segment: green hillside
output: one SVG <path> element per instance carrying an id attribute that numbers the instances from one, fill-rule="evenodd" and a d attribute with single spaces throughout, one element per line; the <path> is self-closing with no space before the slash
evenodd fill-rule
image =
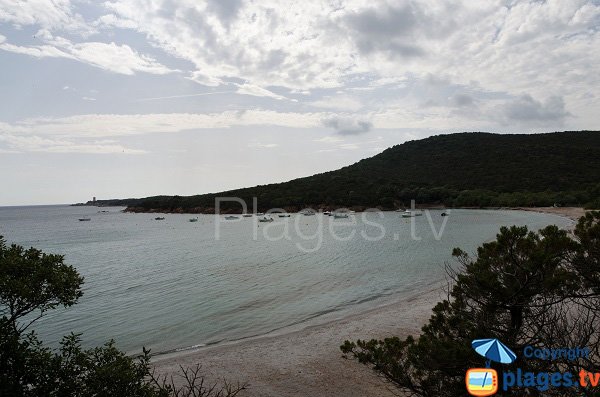
<path id="1" fill-rule="evenodd" d="M 600 198 L 600 131 L 581 131 L 540 134 L 517 134 L 465 133 L 435 136 L 394 146 L 377 155 L 341 169 L 277 184 L 264 185 L 218 193 L 186 197 L 176 196 L 160 196 L 124 202 L 133 211 L 214 212 L 215 196 L 236 196 L 244 199 L 251 205 L 251 197 L 257 197 L 260 211 L 279 206 L 291 211 L 307 207 L 322 208 L 351 207 L 358 209 L 373 207 L 391 209 L 409 205 L 412 198 L 420 205 L 473 206 L 545 206 L 554 204 L 599 206 Z M 234 204 L 226 210 L 239 210 L 239 204 Z"/>

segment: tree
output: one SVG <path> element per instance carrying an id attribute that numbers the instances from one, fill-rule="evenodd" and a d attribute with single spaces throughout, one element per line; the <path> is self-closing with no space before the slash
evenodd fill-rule
<path id="1" fill-rule="evenodd" d="M 395 337 L 379 340 L 345 342 L 341 347 L 342 352 L 368 365 L 403 391 L 415 396 L 465 396 L 464 380 L 467 369 L 482 366 L 484 360 L 471 349 L 471 341 L 480 338 L 498 338 L 518 353 L 527 345 L 549 347 L 587 346 L 597 349 L 600 312 L 589 306 L 581 305 L 581 297 L 590 297 L 589 291 L 596 286 L 599 268 L 591 269 L 590 261 L 579 267 L 588 270 L 590 283 L 586 286 L 582 284 L 582 271 L 577 271 L 575 258 L 582 258 L 583 238 L 592 235 L 596 239 L 589 239 L 589 249 L 598 250 L 598 220 L 598 216 L 585 223 L 580 222 L 577 233 L 579 241 L 571 239 L 566 232 L 550 225 L 538 233 L 529 232 L 526 227 L 501 228 L 496 240 L 482 245 L 477 251 L 477 257 L 473 259 L 460 249 L 455 249 L 453 253 L 460 265 L 458 269 L 447 267 L 452 287 L 447 299 L 437 304 L 429 321 L 418 338 L 410 337 L 403 339 Z M 572 361 L 556 360 L 551 363 L 518 358 L 516 365 L 524 371 L 547 372 L 569 368 L 576 372 L 583 367 L 598 367 L 600 358 L 596 355 L 591 362 L 583 360 Z M 593 395 L 598 389 L 570 389 L 540 390 L 528 388 L 528 395 Z M 523 389 L 514 388 L 497 395 L 523 395 Z"/>
<path id="2" fill-rule="evenodd" d="M 60 306 L 68 307 L 76 303 L 82 295 L 81 287 L 83 279 L 72 266 L 64 264 L 62 256 L 44 254 L 39 250 L 32 248 L 26 250 L 22 247 L 17 245 L 6 246 L 4 239 L 0 235 L 0 315 L 4 326 L 10 327 L 12 331 L 20 335 L 27 329 L 47 311 Z M 24 324 L 18 324 L 21 319 L 35 313 Z"/>
<path id="3" fill-rule="evenodd" d="M 83 279 L 73 267 L 65 264 L 63 256 L 46 254 L 33 248 L 27 250 L 17 245 L 8 246 L 0 235 L 0 396 L 31 397 L 57 396 L 100 397 L 119 396 L 142 397 L 234 397 L 245 385 L 225 383 L 221 384 L 205 382 L 199 371 L 199 366 L 192 370 L 182 368 L 183 387 L 174 378 L 158 377 L 151 371 L 149 350 L 144 349 L 138 358 L 129 357 L 116 348 L 114 341 L 110 341 L 103 346 L 87 349 L 82 349 L 80 335 L 73 334 L 63 337 L 59 349 L 53 351 L 40 342 L 34 331 L 28 330 L 33 323 L 48 311 L 59 306 L 68 307 L 76 303 L 82 294 Z"/>

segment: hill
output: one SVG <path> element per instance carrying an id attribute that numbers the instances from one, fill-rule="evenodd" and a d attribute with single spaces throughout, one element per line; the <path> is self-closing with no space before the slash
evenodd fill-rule
<path id="1" fill-rule="evenodd" d="M 339 207 L 392 209 L 409 205 L 412 198 L 420 205 L 467 206 L 517 206 L 584 205 L 597 207 L 600 202 L 600 131 L 568 131 L 542 134 L 515 134 L 463 133 L 435 136 L 394 146 L 377 155 L 340 169 L 286 182 L 194 196 L 159 196 L 127 202 L 130 211 L 143 212 L 150 211 L 214 213 L 215 197 L 232 196 L 243 198 L 251 207 L 252 197 L 257 197 L 260 212 L 275 207 L 293 211 L 308 207 L 330 209 Z M 240 205 L 232 203 L 224 207 L 224 212 L 239 211 Z"/>

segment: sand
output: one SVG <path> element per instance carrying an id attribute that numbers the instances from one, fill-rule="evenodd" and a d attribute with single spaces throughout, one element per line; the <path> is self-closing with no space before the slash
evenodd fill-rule
<path id="1" fill-rule="evenodd" d="M 580 207 L 525 207 L 521 208 L 514 208 L 515 210 L 532 211 L 536 212 L 547 213 L 562 216 L 570 219 L 574 222 L 572 224 L 566 227 L 567 231 L 572 234 L 577 224 L 578 219 L 586 213 L 586 210 Z"/>
<path id="2" fill-rule="evenodd" d="M 352 360 L 343 358 L 339 346 L 346 340 L 381 338 L 396 336 L 418 335 L 421 327 L 429 318 L 432 306 L 446 296 L 442 284 L 435 284 L 426 291 L 395 302 L 338 320 L 282 335 L 268 336 L 227 345 L 208 347 L 192 352 L 180 353 L 172 357 L 157 357 L 154 361 L 156 372 L 162 374 L 171 374 L 179 371 L 179 366 L 192 367 L 201 362 L 207 380 L 214 381 L 225 378 L 234 382 L 248 383 L 248 388 L 242 391 L 238 396 L 276 396 L 280 397 L 297 396 L 394 396 L 393 386 L 377 376 L 367 367 Z"/>
<path id="3" fill-rule="evenodd" d="M 346 340 L 381 338 L 396 336 L 418 335 L 422 326 L 428 319 L 435 303 L 445 298 L 445 283 L 434 284 L 423 292 L 376 308 L 323 324 L 284 334 L 267 336 L 170 355 L 157 357 L 152 361 L 157 373 L 170 375 L 179 371 L 179 365 L 192 368 L 198 363 L 202 364 L 204 374 L 210 383 L 224 378 L 234 382 L 248 383 L 248 387 L 240 393 L 239 397 L 260 396 L 286 397 L 299 396 L 329 396 L 333 397 L 366 396 L 390 397 L 397 395 L 398 390 L 377 375 L 367 367 L 352 360 L 343 358 L 339 346 Z M 575 221 L 586 212 L 581 208 L 562 207 L 518 208 L 517 209 L 550 213 L 567 217 Z"/>

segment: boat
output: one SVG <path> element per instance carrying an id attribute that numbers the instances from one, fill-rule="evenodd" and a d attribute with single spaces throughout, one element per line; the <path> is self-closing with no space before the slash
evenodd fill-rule
<path id="1" fill-rule="evenodd" d="M 256 214 L 258 215 L 256 216 L 264 216 L 264 213 L 260 212 Z"/>
<path id="2" fill-rule="evenodd" d="M 423 215 L 422 211 L 418 210 L 419 211 L 413 210 L 407 210 L 400 215 L 404 218 L 409 218 Z"/>
<path id="3" fill-rule="evenodd" d="M 252 214 L 244 214 L 241 216 L 246 217 L 252 217 Z"/>
<path id="4" fill-rule="evenodd" d="M 197 216 L 196 218 L 191 218 L 190 217 L 189 222 L 197 222 L 199 220 Z"/>
<path id="5" fill-rule="evenodd" d="M 347 218 L 350 216 L 346 213 L 335 213 L 333 214 L 334 218 L 335 219 Z"/>
<path id="6" fill-rule="evenodd" d="M 279 214 L 278 217 L 281 218 L 289 218 L 290 216 L 290 214 Z"/>
<path id="7" fill-rule="evenodd" d="M 79 218 L 79 221 L 83 222 L 84 221 L 91 221 L 91 218 Z"/>
<path id="8" fill-rule="evenodd" d="M 275 220 L 269 216 L 264 216 L 261 218 L 259 218 L 259 222 L 272 222 Z"/>
<path id="9" fill-rule="evenodd" d="M 156 217 L 155 220 L 159 220 L 160 221 L 161 220 L 165 220 L 165 217 Z"/>
<path id="10" fill-rule="evenodd" d="M 441 215 L 443 217 L 450 215 L 449 214 L 445 212 L 442 212 Z"/>
<path id="11" fill-rule="evenodd" d="M 325 211 L 324 210 L 323 215 L 330 216 L 331 214 L 331 212 L 329 211 Z"/>
<path id="12" fill-rule="evenodd" d="M 303 212 L 303 215 L 308 216 L 313 216 L 317 214 L 315 212 L 311 210 L 308 210 Z"/>
<path id="13" fill-rule="evenodd" d="M 225 216 L 225 219 L 228 220 L 235 220 L 240 218 L 238 216 L 228 215 L 230 216 Z"/>

